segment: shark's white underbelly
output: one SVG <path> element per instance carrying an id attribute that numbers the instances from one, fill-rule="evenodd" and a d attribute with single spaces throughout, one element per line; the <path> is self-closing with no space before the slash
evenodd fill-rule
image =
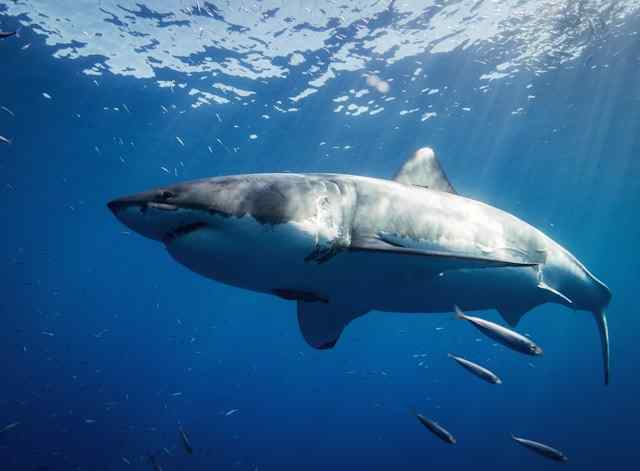
<path id="1" fill-rule="evenodd" d="M 312 294 L 322 299 L 358 306 L 363 309 L 396 312 L 450 312 L 454 303 L 468 310 L 494 308 L 507 297 L 529 296 L 536 283 L 536 270 L 530 267 L 512 268 L 486 268 L 447 270 L 427 257 L 357 252 L 339 250 L 331 255 L 331 243 L 335 244 L 335 233 L 318 231 L 311 225 L 294 224 L 266 225 L 257 223 L 250 217 L 230 230 L 221 231 L 212 227 L 199 230 L 179 238 L 167 246 L 169 253 L 179 262 L 199 274 L 226 284 L 254 291 L 273 294 L 279 292 Z M 318 254 L 328 254 L 327 260 L 319 263 Z"/>

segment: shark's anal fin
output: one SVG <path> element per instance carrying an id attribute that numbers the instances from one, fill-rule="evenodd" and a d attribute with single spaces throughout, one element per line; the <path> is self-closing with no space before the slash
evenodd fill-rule
<path id="1" fill-rule="evenodd" d="M 425 187 L 431 189 L 456 194 L 456 192 L 450 183 L 439 162 L 433 150 L 428 147 L 424 147 L 417 150 L 414 155 L 405 162 L 393 179 L 400 183 Z"/>
<path id="2" fill-rule="evenodd" d="M 537 306 L 539 304 L 525 303 L 521 303 L 519 304 L 507 304 L 498 306 L 497 310 L 503 319 L 512 327 L 516 327 L 519 322 L 524 315 L 530 310 Z"/>
<path id="3" fill-rule="evenodd" d="M 545 302 L 551 302 L 571 307 L 573 304 L 572 300 L 558 290 L 553 288 L 542 281 L 542 277 L 540 274 L 537 288 L 542 291 L 542 297 L 538 296 L 528 299 L 521 299 L 516 301 L 512 301 L 498 306 L 497 309 L 501 316 L 510 326 L 515 327 L 526 313 L 537 306 Z"/>
<path id="4" fill-rule="evenodd" d="M 524 267 L 537 266 L 537 263 L 516 259 L 508 259 L 469 255 L 461 253 L 455 253 L 403 246 L 385 240 L 379 237 L 354 237 L 351 242 L 349 249 L 351 251 L 362 251 L 407 256 L 418 256 L 428 258 L 433 265 L 434 270 L 441 271 L 459 269 L 484 268 L 507 267 Z"/>
<path id="5" fill-rule="evenodd" d="M 297 301 L 297 314 L 300 330 L 307 343 L 313 347 L 319 349 L 329 349 L 334 347 L 346 325 L 354 319 L 368 312 L 362 309 L 358 310 L 346 305 L 329 302 L 315 302 Z"/>

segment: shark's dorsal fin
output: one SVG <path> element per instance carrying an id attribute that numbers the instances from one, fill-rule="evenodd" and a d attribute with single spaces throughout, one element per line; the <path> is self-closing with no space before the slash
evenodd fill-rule
<path id="1" fill-rule="evenodd" d="M 439 162 L 433 150 L 429 147 L 424 147 L 417 150 L 414 155 L 405 162 L 393 179 L 398 182 L 409 185 L 414 185 L 424 187 L 435 190 L 457 194 L 450 183 Z"/>
<path id="2" fill-rule="evenodd" d="M 334 347 L 338 340 L 345 326 L 354 319 L 366 313 L 367 310 L 359 309 L 349 306 L 337 303 L 327 302 L 308 302 L 299 300 L 297 303 L 297 314 L 300 330 L 307 343 L 313 347 L 319 349 L 329 349 Z"/>

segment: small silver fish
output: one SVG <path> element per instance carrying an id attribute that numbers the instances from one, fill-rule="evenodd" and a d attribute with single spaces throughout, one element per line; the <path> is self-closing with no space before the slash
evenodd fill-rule
<path id="1" fill-rule="evenodd" d="M 0 142 L 6 144 L 12 144 L 12 142 L 11 140 L 4 137 L 0 135 Z"/>
<path id="2" fill-rule="evenodd" d="M 514 331 L 492 322 L 476 317 L 465 315 L 463 311 L 456 305 L 454 307 L 456 318 L 468 321 L 484 334 L 511 349 L 529 355 L 543 355 L 543 350 L 530 339 Z"/>
<path id="3" fill-rule="evenodd" d="M 412 414 L 416 416 L 420 423 L 423 425 L 435 435 L 443 441 L 449 444 L 455 444 L 456 440 L 447 430 L 437 423 L 416 412 L 415 410 L 412 410 Z"/>
<path id="4" fill-rule="evenodd" d="M 149 455 L 149 461 L 155 471 L 163 471 L 163 469 L 159 463 L 157 461 L 155 456 L 153 455 Z"/>
<path id="5" fill-rule="evenodd" d="M 190 441 L 185 431 L 180 427 L 179 430 L 181 440 L 186 452 L 189 454 L 193 454 L 193 449 L 191 445 Z"/>
<path id="6" fill-rule="evenodd" d="M 536 453 L 553 460 L 563 462 L 568 461 L 568 458 L 560 451 L 547 445 L 541 443 L 526 439 L 518 437 L 512 434 L 511 436 L 513 440 Z"/>
<path id="7" fill-rule="evenodd" d="M 482 379 L 492 384 L 502 384 L 501 379 L 495 374 L 491 371 L 477 364 L 463 358 L 455 356 L 449 353 L 448 356 L 454 360 L 459 364 L 472 373 Z"/>
<path id="8" fill-rule="evenodd" d="M 0 433 L 3 433 L 8 431 L 20 425 L 20 422 L 13 422 L 0 429 Z"/>
<path id="9" fill-rule="evenodd" d="M 16 31 L 7 32 L 1 31 L 0 32 L 0 39 L 3 39 L 16 35 Z"/>

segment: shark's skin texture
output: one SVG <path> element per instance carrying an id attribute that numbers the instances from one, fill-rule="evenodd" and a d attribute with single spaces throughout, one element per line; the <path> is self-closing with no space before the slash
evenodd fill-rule
<path id="1" fill-rule="evenodd" d="M 178 184 L 114 200 L 108 205 L 118 219 L 128 227 L 146 237 L 162 242 L 172 257 L 198 274 L 226 284 L 297 301 L 300 326 L 305 339 L 316 348 L 332 348 L 347 323 L 371 310 L 413 313 L 451 312 L 455 304 L 464 310 L 497 309 L 513 326 L 529 309 L 547 302 L 560 303 L 573 309 L 591 311 L 599 320 L 611 297 L 609 290 L 566 250 L 526 222 L 489 205 L 445 191 L 430 189 L 402 182 L 339 174 L 255 174 L 219 177 Z M 605 375 L 608 379 L 608 337 L 605 355 Z"/>

